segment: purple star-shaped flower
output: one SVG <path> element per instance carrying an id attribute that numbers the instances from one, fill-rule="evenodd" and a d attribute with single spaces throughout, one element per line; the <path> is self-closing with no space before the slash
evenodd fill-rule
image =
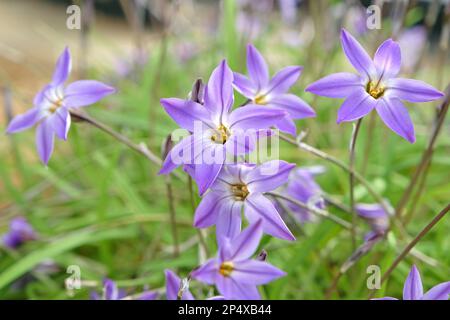
<path id="1" fill-rule="evenodd" d="M 167 300 L 177 300 L 178 298 L 178 294 L 180 287 L 181 283 L 181 279 L 172 271 L 167 269 L 165 270 L 166 284 L 166 296 Z M 195 300 L 193 296 L 187 288 L 183 293 L 181 300 Z"/>
<path id="2" fill-rule="evenodd" d="M 364 239 L 367 241 L 376 237 L 383 236 L 389 228 L 389 216 L 384 209 L 382 205 L 378 204 L 365 204 L 359 203 L 361 204 L 356 204 L 355 209 L 358 215 L 367 221 L 371 227 L 371 231 L 365 235 Z"/>
<path id="3" fill-rule="evenodd" d="M 71 69 L 71 56 L 68 48 L 66 47 L 57 62 L 52 81 L 43 88 L 35 97 L 33 103 L 33 107 L 25 113 L 17 116 L 13 118 L 7 129 L 7 133 L 14 133 L 22 131 L 31 127 L 37 124 L 36 137 L 37 150 L 40 158 L 44 164 L 47 164 L 53 151 L 55 134 L 59 139 L 66 140 L 71 123 L 70 108 L 77 108 L 89 105 L 94 103 L 106 96 L 115 92 L 115 89 L 100 82 L 93 80 L 85 80 L 75 81 L 64 88 L 64 83 L 68 79 Z"/>
<path id="4" fill-rule="evenodd" d="M 309 85 L 305 90 L 318 95 L 334 98 L 346 98 L 338 112 L 337 124 L 346 121 L 353 121 L 363 117 L 375 109 L 385 124 L 393 131 L 411 143 L 415 142 L 414 126 L 406 108 L 401 101 L 420 102 L 432 101 L 441 98 L 444 94 L 433 87 L 421 81 L 396 77 L 401 67 L 401 53 L 399 45 L 391 39 L 384 41 L 377 50 L 373 60 L 356 40 L 342 28 L 341 41 L 344 52 L 350 62 L 360 74 L 355 74 L 343 72 L 329 75 Z"/>
<path id="5" fill-rule="evenodd" d="M 439 284 L 430 289 L 427 293 L 423 294 L 423 287 L 420 274 L 418 270 L 414 264 L 405 282 L 403 290 L 403 300 L 448 300 L 450 293 L 450 281 Z M 376 300 L 399 300 L 392 297 L 382 297 L 384 298 L 373 299 Z"/>
<path id="6" fill-rule="evenodd" d="M 285 117 L 286 112 L 265 107 L 258 108 L 248 107 L 241 107 L 231 111 L 234 99 L 233 92 L 233 74 L 224 59 L 212 73 L 208 83 L 205 88 L 203 105 L 191 100 L 184 100 L 175 98 L 161 99 L 161 103 L 167 112 L 179 126 L 192 133 L 175 145 L 167 156 L 160 171 L 161 174 L 167 174 L 180 165 L 194 165 L 193 176 L 199 186 L 199 191 L 202 195 L 216 178 L 225 162 L 227 153 L 232 156 L 248 153 L 254 149 L 261 130 L 266 130 Z"/>
<path id="7" fill-rule="evenodd" d="M 9 230 L 3 237 L 3 244 L 7 247 L 11 249 L 16 249 L 26 242 L 31 241 L 37 239 L 37 236 L 31 225 L 27 222 L 25 218 L 21 217 L 18 217 L 11 220 Z"/>
<path id="8" fill-rule="evenodd" d="M 287 181 L 289 173 L 295 165 L 279 160 L 273 160 L 257 166 L 246 164 L 226 165 L 222 170 L 207 194 L 203 198 L 196 210 L 194 220 L 194 227 L 202 228 L 216 224 L 217 239 L 220 241 L 222 237 L 235 238 L 241 230 L 241 208 L 251 224 L 261 219 L 264 232 L 279 238 L 289 240 L 296 240 L 289 230 L 271 201 L 262 194 L 275 189 Z"/>
<path id="9" fill-rule="evenodd" d="M 253 300 L 260 299 L 260 295 L 256 286 L 268 283 L 286 274 L 284 272 L 266 262 L 250 259 L 258 247 L 262 234 L 262 221 L 258 221 L 252 224 L 234 239 L 225 238 L 219 245 L 219 252 L 217 257 L 209 260 L 203 265 L 191 273 L 193 278 L 208 284 L 215 284 L 218 290 L 227 300 L 242 299 L 248 299 Z"/>
<path id="10" fill-rule="evenodd" d="M 249 78 L 239 73 L 234 72 L 234 87 L 244 96 L 250 100 L 253 105 L 248 106 L 261 105 L 287 111 L 287 115 L 275 125 L 282 131 L 295 135 L 296 133 L 296 127 L 293 119 L 299 119 L 313 117 L 317 114 L 305 101 L 295 95 L 287 93 L 290 87 L 293 86 L 299 77 L 303 68 L 299 66 L 289 66 L 281 70 L 270 79 L 269 74 L 268 67 L 263 57 L 260 53 L 253 45 L 249 44 L 247 48 L 247 67 Z"/>

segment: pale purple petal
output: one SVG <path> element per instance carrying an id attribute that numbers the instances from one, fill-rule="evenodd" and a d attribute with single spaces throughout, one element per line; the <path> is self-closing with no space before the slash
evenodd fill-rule
<path id="1" fill-rule="evenodd" d="M 48 89 L 52 87 L 52 85 L 51 84 L 47 84 L 36 94 L 33 100 L 33 104 L 34 106 L 38 106 L 42 103 L 46 93 Z"/>
<path id="2" fill-rule="evenodd" d="M 236 291 L 234 288 L 233 281 L 231 277 L 225 277 L 219 274 L 216 278 L 215 282 L 217 289 L 222 296 L 223 296 L 228 300 L 238 299 L 236 296 Z"/>
<path id="3" fill-rule="evenodd" d="M 220 207 L 218 211 L 218 215 L 216 225 L 216 237 L 220 243 L 223 237 L 233 239 L 240 233 L 241 229 L 241 215 L 242 201 L 225 201 Z"/>
<path id="4" fill-rule="evenodd" d="M 400 78 L 395 78 L 388 81 L 386 93 L 391 97 L 395 97 L 399 99 L 404 100 L 411 102 L 424 102 L 436 100 L 442 98 L 445 94 L 436 89 L 432 86 L 424 82 L 419 80 Z"/>
<path id="5" fill-rule="evenodd" d="M 166 296 L 167 300 L 177 300 L 178 298 L 178 293 L 181 286 L 181 279 L 172 271 L 168 269 L 165 270 L 166 284 Z M 184 290 L 181 300 L 194 300 L 194 298 L 189 290 Z"/>
<path id="6" fill-rule="evenodd" d="M 385 124 L 393 131 L 410 142 L 411 143 L 415 143 L 415 136 L 414 127 L 412 121 L 410 117 L 407 109 L 400 100 L 394 98 L 389 100 L 383 99 L 379 99 L 379 102 L 376 107 L 377 112 Z"/>
<path id="7" fill-rule="evenodd" d="M 231 70 L 228 66 L 225 59 L 213 71 L 205 88 L 205 102 L 204 106 L 210 111 L 213 119 L 218 123 L 222 123 L 222 119 L 226 113 L 228 113 L 234 101 L 233 90 L 233 74 Z"/>
<path id="8" fill-rule="evenodd" d="M 234 201 L 230 195 L 225 195 L 212 191 L 205 195 L 200 203 L 197 207 L 195 212 L 194 221 L 194 226 L 198 228 L 203 228 L 208 227 L 216 223 L 219 211 L 222 206 Z"/>
<path id="9" fill-rule="evenodd" d="M 313 93 L 317 95 L 333 98 L 345 98 L 349 96 L 357 90 L 364 90 L 364 85 L 360 76 L 356 74 L 343 72 L 341 73 L 335 73 L 327 76 L 309 85 L 305 90 L 305 91 Z"/>
<path id="10" fill-rule="evenodd" d="M 202 282 L 209 284 L 214 284 L 218 275 L 218 264 L 216 259 L 211 259 L 207 261 L 206 261 L 203 265 L 196 269 L 192 271 L 191 276 L 195 279 Z"/>
<path id="11" fill-rule="evenodd" d="M 337 123 L 352 121 L 356 120 L 363 117 L 373 110 L 377 104 L 377 100 L 373 98 L 363 90 L 357 90 L 351 95 L 347 98 L 338 110 Z"/>
<path id="12" fill-rule="evenodd" d="M 48 120 L 52 125 L 54 131 L 57 137 L 62 140 L 67 140 L 68 131 L 69 131 L 71 123 L 71 117 L 69 112 L 67 108 L 61 107 L 60 107 L 50 116 L 49 116 Z"/>
<path id="13" fill-rule="evenodd" d="M 246 177 L 246 182 L 250 192 L 266 192 L 274 190 L 288 181 L 288 178 L 291 171 L 295 166 L 295 164 L 291 164 L 281 160 L 272 160 L 264 163 L 258 166 L 249 172 Z"/>
<path id="14" fill-rule="evenodd" d="M 36 132 L 36 145 L 39 156 L 42 162 L 47 165 L 54 148 L 54 133 L 51 122 L 47 119 L 43 120 L 37 127 Z"/>
<path id="15" fill-rule="evenodd" d="M 208 110 L 201 105 L 193 101 L 189 100 L 184 100 L 176 98 L 169 98 L 165 99 L 161 99 L 160 102 L 164 109 L 179 126 L 193 133 L 195 126 L 195 122 L 198 121 L 204 123 L 211 128 L 215 128 L 211 120 L 211 116 Z"/>
<path id="16" fill-rule="evenodd" d="M 449 299 L 450 291 L 450 280 L 449 282 L 445 282 L 435 286 L 428 291 L 423 297 L 422 299 L 425 300 L 447 300 Z"/>
<path id="17" fill-rule="evenodd" d="M 267 95 L 268 93 L 276 95 L 277 94 L 283 94 L 287 92 L 291 86 L 293 86 L 298 79 L 304 67 L 296 66 L 288 66 L 276 73 L 270 81 L 267 87 L 264 91 Z"/>
<path id="18" fill-rule="evenodd" d="M 374 57 L 374 64 L 377 70 L 378 75 L 382 79 L 388 79 L 394 77 L 399 73 L 401 66 L 401 52 L 399 44 L 391 39 L 387 39 L 389 40 L 384 41 L 377 50 Z"/>
<path id="19" fill-rule="evenodd" d="M 120 299 L 119 295 L 119 291 L 117 286 L 115 283 L 115 282 L 110 279 L 106 279 L 103 281 L 104 289 L 103 287 L 104 292 L 104 296 L 105 300 L 116 300 Z"/>
<path id="20" fill-rule="evenodd" d="M 361 75 L 365 75 L 369 79 L 374 72 L 375 68 L 372 60 L 365 50 L 353 36 L 344 29 L 342 29 L 341 34 L 341 43 L 345 54 L 350 62 Z"/>
<path id="21" fill-rule="evenodd" d="M 219 292 L 228 300 L 260 300 L 260 295 L 258 291 L 256 286 L 237 282 L 231 277 L 227 277 L 219 276 L 217 279 L 216 285 Z"/>
<path id="22" fill-rule="evenodd" d="M 258 91 L 266 87 L 269 81 L 269 74 L 268 67 L 262 55 L 253 45 L 249 44 L 247 47 L 247 68 L 249 76 L 258 90 Z"/>
<path id="23" fill-rule="evenodd" d="M 279 109 L 256 105 L 248 105 L 243 107 L 238 108 L 231 113 L 229 118 L 230 124 L 230 129 L 239 129 L 243 130 L 254 129 L 254 130 L 261 129 L 265 129 L 270 127 L 274 125 L 279 121 L 284 118 L 285 112 Z"/>
<path id="24" fill-rule="evenodd" d="M 191 160 L 194 158 L 196 150 L 195 145 L 202 142 L 201 138 L 196 140 L 194 136 L 191 135 L 184 138 L 173 147 L 168 154 L 164 160 L 161 170 L 160 169 L 159 174 L 167 174 L 174 170 L 174 169 L 182 164 L 193 162 L 185 160 Z"/>
<path id="25" fill-rule="evenodd" d="M 236 90 L 240 93 L 245 97 L 249 99 L 253 99 L 256 93 L 257 88 L 255 88 L 255 86 L 251 80 L 245 76 L 239 73 L 235 72 L 234 73 L 234 80 L 233 84 Z"/>
<path id="26" fill-rule="evenodd" d="M 250 258 L 254 253 L 258 247 L 262 236 L 262 221 L 261 219 L 256 222 L 251 224 L 236 237 L 232 241 L 230 249 L 230 260 L 238 261 Z"/>
<path id="27" fill-rule="evenodd" d="M 64 91 L 65 98 L 64 99 L 64 103 L 67 107 L 72 108 L 82 107 L 93 104 L 97 102 L 107 96 L 116 92 L 116 89 L 101 82 L 93 80 L 80 80 L 69 84 Z"/>
<path id="28" fill-rule="evenodd" d="M 245 260 L 243 261 L 238 261 L 234 262 L 234 269 L 231 275 L 236 282 L 248 284 L 259 285 L 265 284 L 274 280 L 282 276 L 286 276 L 286 273 L 275 267 L 266 262 L 259 261 L 255 260 Z"/>
<path id="29" fill-rule="evenodd" d="M 251 223 L 255 223 L 257 220 L 262 219 L 263 221 L 263 228 L 264 232 L 276 237 L 283 239 L 290 240 L 295 240 L 295 238 L 289 230 L 274 206 L 271 201 L 261 194 L 251 194 L 246 198 L 244 211 L 247 218 Z"/>
<path id="30" fill-rule="evenodd" d="M 58 86 L 64 83 L 67 79 L 70 73 L 72 65 L 71 60 L 70 52 L 68 47 L 67 46 L 59 57 L 57 61 L 51 84 L 54 86 Z"/>
<path id="31" fill-rule="evenodd" d="M 403 300 L 418 300 L 422 298 L 423 294 L 423 288 L 421 279 L 420 274 L 418 270 L 415 265 L 413 265 L 409 274 L 405 282 L 403 292 Z"/>
<path id="32" fill-rule="evenodd" d="M 258 139 L 260 135 L 260 130 L 253 130 L 250 129 L 246 130 L 234 130 L 233 134 L 228 140 L 225 145 L 226 147 L 227 153 L 234 155 L 238 155 L 245 154 L 249 153 L 254 150 Z"/>
<path id="33" fill-rule="evenodd" d="M 33 126 L 39 119 L 39 111 L 38 107 L 34 107 L 22 114 L 20 114 L 14 117 L 9 124 L 8 128 L 7 128 L 6 132 L 10 134 L 12 133 L 16 133 L 27 129 Z"/>
<path id="34" fill-rule="evenodd" d="M 221 170 L 225 161 L 226 154 L 225 145 L 217 145 L 212 147 L 204 149 L 202 155 L 202 163 L 195 165 L 195 176 L 194 178 L 198 186 L 200 196 L 203 195 L 207 190 L 215 181 Z"/>
<path id="35" fill-rule="evenodd" d="M 304 101 L 300 98 L 295 95 L 291 94 L 284 94 L 269 97 L 268 102 L 269 107 L 274 106 L 272 107 L 277 107 L 288 112 L 290 116 L 294 119 L 300 119 L 312 117 L 316 117 L 316 112 Z"/>
<path id="36" fill-rule="evenodd" d="M 294 121 L 291 117 L 287 112 L 283 110 L 284 112 L 286 112 L 285 116 L 278 121 L 276 122 L 275 126 L 282 132 L 292 135 L 292 136 L 296 136 L 296 125 Z M 283 109 L 280 109 L 275 107 L 271 107 L 272 109 L 276 109 L 281 110 Z"/>

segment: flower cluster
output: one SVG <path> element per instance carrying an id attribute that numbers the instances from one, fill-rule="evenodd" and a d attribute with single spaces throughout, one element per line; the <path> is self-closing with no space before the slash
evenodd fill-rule
<path id="1" fill-rule="evenodd" d="M 266 262 L 266 251 L 255 258 L 255 254 L 263 234 L 291 241 L 296 239 L 282 218 L 289 210 L 300 223 L 313 220 L 310 210 L 326 208 L 322 190 L 315 180 L 315 175 L 324 172 L 323 167 L 295 168 L 293 164 L 277 159 L 259 163 L 249 162 L 246 157 L 266 138 L 280 131 L 296 136 L 295 120 L 314 117 L 316 112 L 304 101 L 288 91 L 298 80 L 303 68 L 299 66 L 287 66 L 270 78 L 268 65 L 259 51 L 252 45 L 247 46 L 247 68 L 248 76 L 232 71 L 224 60 L 214 69 L 206 85 L 198 84 L 189 99 L 169 98 L 161 99 L 161 104 L 170 117 L 189 134 L 165 153 L 160 174 L 168 174 L 180 166 L 196 181 L 202 199 L 196 210 L 193 224 L 197 229 L 215 226 L 218 249 L 217 255 L 192 271 L 189 277 L 216 287 L 220 295 L 209 299 L 260 299 L 258 287 L 285 275 L 283 271 Z M 374 109 L 390 129 L 410 142 L 415 142 L 414 126 L 402 101 L 421 102 L 439 99 L 444 94 L 427 84 L 417 80 L 398 78 L 401 61 L 400 46 L 390 39 L 382 43 L 372 60 L 356 39 L 342 29 L 341 40 L 344 53 L 359 74 L 345 73 L 332 74 L 309 85 L 305 91 L 332 98 L 346 98 L 338 112 L 337 122 L 353 121 L 362 118 Z M 71 123 L 71 111 L 94 103 L 116 91 L 113 87 L 94 80 L 79 80 L 64 86 L 71 70 L 71 57 L 67 47 L 58 59 L 52 80 L 34 97 L 33 108 L 13 119 L 7 129 L 7 133 L 15 133 L 36 125 L 36 144 L 40 159 L 46 166 L 53 151 L 54 136 L 66 141 Z M 383 238 L 389 227 L 389 216 L 380 205 L 359 204 L 354 208 L 370 225 L 372 230 L 366 237 L 366 242 Z M 405 284 L 404 299 L 448 299 L 449 282 L 438 285 L 423 295 L 419 272 L 414 266 Z M 15 249 L 27 241 L 36 239 L 36 234 L 26 220 L 18 218 L 11 222 L 10 230 L 3 238 L 4 246 Z M 194 300 L 187 279 L 181 280 L 172 270 L 166 270 L 166 299 Z M 92 299 L 120 300 L 129 298 L 111 279 L 104 279 L 102 295 L 93 292 Z M 273 190 L 279 190 L 293 199 L 309 206 L 309 210 L 281 199 L 274 199 Z M 135 296 L 146 301 L 156 299 L 159 294 L 154 291 L 146 291 Z M 233 109 L 235 90 L 248 100 L 242 105 Z"/>

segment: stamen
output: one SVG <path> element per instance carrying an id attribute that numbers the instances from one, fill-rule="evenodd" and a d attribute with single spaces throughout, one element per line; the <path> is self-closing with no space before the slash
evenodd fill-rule
<path id="1" fill-rule="evenodd" d="M 266 98 L 266 96 L 262 94 L 257 96 L 256 96 L 254 100 L 255 103 L 261 105 L 265 105 L 267 103 Z"/>
<path id="2" fill-rule="evenodd" d="M 230 133 L 227 128 L 223 125 L 220 125 L 217 129 L 215 133 L 211 136 L 211 140 L 214 142 L 221 144 L 225 144 L 230 134 Z"/>
<path id="3" fill-rule="evenodd" d="M 384 95 L 385 89 L 385 87 L 380 84 L 380 82 L 369 81 L 366 86 L 366 92 L 370 95 L 375 99 L 377 99 Z"/>
<path id="4" fill-rule="evenodd" d="M 234 195 L 236 201 L 244 201 L 247 196 L 248 196 L 249 192 L 247 186 L 243 184 L 233 184 L 235 185 L 231 185 L 231 190 Z"/>
<path id="5" fill-rule="evenodd" d="M 61 108 L 62 103 L 62 99 L 59 99 L 55 101 L 52 101 L 52 103 L 49 109 L 49 112 L 52 113 L 56 112 L 56 111 L 60 106 Z"/>
<path id="6" fill-rule="evenodd" d="M 219 272 L 222 276 L 227 277 L 229 277 L 234 269 L 234 265 L 233 262 L 227 261 L 225 262 L 224 262 L 220 265 Z"/>

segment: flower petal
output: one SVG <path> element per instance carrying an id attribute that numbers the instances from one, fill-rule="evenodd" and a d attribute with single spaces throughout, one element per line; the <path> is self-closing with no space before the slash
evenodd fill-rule
<path id="1" fill-rule="evenodd" d="M 105 300 L 119 300 L 119 291 L 117 286 L 114 281 L 113 281 L 110 279 L 106 279 L 103 281 L 104 289 L 104 296 Z"/>
<path id="2" fill-rule="evenodd" d="M 290 240 L 295 240 L 295 238 L 289 230 L 277 211 L 271 201 L 261 194 L 255 193 L 246 197 L 244 212 L 250 223 L 254 223 L 261 218 L 263 221 L 263 228 L 264 232 L 276 237 L 283 239 Z"/>
<path id="3" fill-rule="evenodd" d="M 215 128 L 211 120 L 211 116 L 208 110 L 201 105 L 195 102 L 190 100 L 186 100 L 175 98 L 169 98 L 165 99 L 161 99 L 160 102 L 164 109 L 170 116 L 180 127 L 185 129 L 191 132 L 194 132 L 195 122 L 198 121 L 205 124 L 211 128 Z"/>
<path id="4" fill-rule="evenodd" d="M 406 108 L 400 100 L 393 98 L 395 99 L 380 99 L 376 107 L 377 112 L 385 124 L 393 131 L 410 142 L 411 143 L 415 143 L 415 136 L 414 127 L 412 121 Z"/>
<path id="5" fill-rule="evenodd" d="M 389 79 L 387 86 L 387 90 L 386 91 L 388 95 L 399 99 L 404 100 L 411 102 L 425 102 L 430 101 L 437 100 L 443 97 L 444 93 L 436 89 L 432 86 L 422 81 L 411 79 L 399 78 Z"/>
<path id="6" fill-rule="evenodd" d="M 160 171 L 159 170 L 159 174 L 167 174 L 174 170 L 174 169 L 182 164 L 192 164 L 195 156 L 194 152 L 196 152 L 196 146 L 203 141 L 200 139 L 195 139 L 194 135 L 189 135 L 176 144 L 170 151 L 165 158 Z"/>
<path id="7" fill-rule="evenodd" d="M 293 136 L 296 136 L 296 125 L 294 121 L 288 113 L 286 112 L 285 116 L 282 118 L 275 124 L 278 129 L 282 132 L 289 134 Z M 276 107 L 272 107 L 273 110 Z M 283 109 L 278 109 L 281 110 Z"/>
<path id="8" fill-rule="evenodd" d="M 262 221 L 260 218 L 259 220 L 251 224 L 236 237 L 232 241 L 230 248 L 230 252 L 229 259 L 236 261 L 247 259 L 255 252 L 259 245 L 262 235 Z"/>
<path id="9" fill-rule="evenodd" d="M 245 97 L 249 99 L 253 99 L 256 93 L 257 87 L 256 89 L 254 85 L 250 79 L 240 73 L 234 72 L 234 77 L 233 84 L 235 89 Z"/>
<path id="10" fill-rule="evenodd" d="M 249 129 L 247 130 L 236 130 L 233 134 L 228 140 L 225 145 L 226 147 L 227 153 L 234 155 L 240 155 L 249 153 L 254 150 L 255 147 L 260 134 L 260 130 L 253 130 Z"/>
<path id="11" fill-rule="evenodd" d="M 223 203 L 219 210 L 216 225 L 216 237 L 219 243 L 221 242 L 224 237 L 231 239 L 233 239 L 240 233 L 241 229 L 241 215 L 242 201 L 228 201 Z"/>
<path id="12" fill-rule="evenodd" d="M 64 101 L 65 105 L 70 108 L 74 108 L 81 107 L 93 104 L 100 100 L 106 96 L 115 93 L 116 89 L 101 82 L 93 80 L 80 80 L 69 84 L 64 91 L 65 96 Z"/>
<path id="13" fill-rule="evenodd" d="M 36 145 L 39 156 L 42 162 L 47 165 L 54 148 L 54 133 L 52 125 L 48 118 L 44 120 L 37 126 L 36 133 Z"/>
<path id="14" fill-rule="evenodd" d="M 341 106 L 338 112 L 337 122 L 338 124 L 342 122 L 353 121 L 363 117 L 373 110 L 377 104 L 377 101 L 364 91 L 362 90 L 358 90 L 348 97 Z"/>
<path id="15" fill-rule="evenodd" d="M 262 55 L 253 45 L 249 44 L 247 47 L 247 68 L 249 76 L 258 90 L 265 88 L 269 81 L 269 74 L 268 67 Z"/>
<path id="16" fill-rule="evenodd" d="M 401 66 L 401 52 L 399 44 L 391 39 L 388 39 L 381 44 L 377 50 L 374 57 L 374 64 L 381 79 L 388 79 L 394 77 L 399 73 Z"/>
<path id="17" fill-rule="evenodd" d="M 53 127 L 53 129 L 57 137 L 62 140 L 67 140 L 68 131 L 69 131 L 71 123 L 71 117 L 69 112 L 67 108 L 61 107 L 62 108 L 58 108 L 49 118 L 49 122 L 50 121 Z"/>
<path id="18" fill-rule="evenodd" d="M 53 75 L 51 84 L 54 86 L 58 86 L 64 83 L 67 79 L 70 73 L 72 66 L 71 58 L 69 49 L 70 48 L 66 47 L 58 59 L 56 65 Z"/>
<path id="19" fill-rule="evenodd" d="M 418 300 L 422 298 L 423 294 L 423 288 L 421 279 L 420 274 L 418 270 L 415 265 L 413 265 L 409 274 L 405 282 L 403 292 L 403 300 Z"/>
<path id="20" fill-rule="evenodd" d="M 33 107 L 24 113 L 16 116 L 10 122 L 6 131 L 8 134 L 20 132 L 29 128 L 33 126 L 39 119 L 39 111 L 38 107 Z"/>
<path id="21" fill-rule="evenodd" d="M 345 98 L 351 95 L 356 91 L 364 88 L 364 86 L 361 77 L 356 74 L 343 72 L 341 73 L 334 73 L 316 81 L 308 86 L 305 90 L 306 92 L 310 92 L 317 95 L 322 96 L 334 98 Z"/>
<path id="22" fill-rule="evenodd" d="M 298 79 L 304 67 L 296 66 L 289 66 L 282 69 L 273 76 L 264 92 L 267 94 L 283 94 L 287 92 L 291 86 L 293 86 Z"/>
<path id="23" fill-rule="evenodd" d="M 248 105 L 243 107 L 238 108 L 231 113 L 229 118 L 230 124 L 230 129 L 237 129 L 246 130 L 251 129 L 255 130 L 260 129 L 265 129 L 275 125 L 279 121 L 283 119 L 285 115 L 285 112 L 279 109 L 256 105 Z"/>
<path id="24" fill-rule="evenodd" d="M 193 278 L 197 280 L 211 285 L 215 283 L 218 272 L 217 259 L 210 259 L 203 264 L 203 265 L 198 268 L 193 270 L 191 273 L 192 278 Z"/>
<path id="25" fill-rule="evenodd" d="M 286 275 L 286 273 L 266 262 L 254 260 L 244 260 L 242 261 L 234 262 L 234 269 L 231 276 L 238 282 L 248 284 L 256 285 L 260 285 L 265 284 L 274 280 L 278 278 Z"/>
<path id="26" fill-rule="evenodd" d="M 345 54 L 350 62 L 361 75 L 365 75 L 370 80 L 370 76 L 374 73 L 375 69 L 374 65 L 372 60 L 365 50 L 353 36 L 344 29 L 342 29 L 341 34 L 341 43 Z"/>
<path id="27" fill-rule="evenodd" d="M 199 204 L 196 209 L 194 219 L 194 226 L 198 228 L 205 228 L 211 226 L 217 222 L 218 214 L 221 208 L 229 203 L 235 202 L 234 201 L 231 195 L 223 195 L 217 192 L 211 191 L 204 196 Z"/>
<path id="28" fill-rule="evenodd" d="M 221 124 L 225 114 L 229 112 L 234 100 L 233 91 L 233 74 L 231 70 L 224 59 L 213 71 L 205 88 L 205 102 L 204 106 L 211 112 L 212 117 L 217 124 Z"/>
<path id="29" fill-rule="evenodd" d="M 261 299 L 260 295 L 256 286 L 247 284 L 241 283 L 235 280 L 231 277 L 218 276 L 216 284 L 218 291 L 228 300 L 259 300 Z"/>
<path id="30" fill-rule="evenodd" d="M 435 286 L 428 291 L 423 297 L 422 299 L 425 300 L 447 300 L 449 299 L 450 291 L 450 280 L 449 282 L 445 282 Z"/>
<path id="31" fill-rule="evenodd" d="M 277 107 L 288 112 L 290 116 L 294 119 L 299 119 L 312 117 L 316 117 L 316 112 L 304 101 L 300 98 L 295 95 L 291 94 L 284 94 L 280 95 L 277 95 L 269 98 L 268 106 Z"/>
<path id="32" fill-rule="evenodd" d="M 288 181 L 288 178 L 291 171 L 295 166 L 295 164 L 291 164 L 287 162 L 279 160 L 271 160 L 273 161 L 268 161 L 256 167 L 247 174 L 246 179 L 247 186 L 249 187 L 250 192 L 266 192 L 274 190 Z"/>
<path id="33" fill-rule="evenodd" d="M 200 195 L 203 195 L 207 190 L 215 181 L 221 170 L 225 161 L 226 154 L 226 150 L 224 145 L 215 145 L 208 148 L 203 149 L 201 156 L 201 163 L 195 165 L 195 174 L 194 179 L 197 183 Z"/>
<path id="34" fill-rule="evenodd" d="M 181 279 L 172 271 L 168 269 L 165 270 L 166 286 L 166 296 L 167 300 L 177 300 L 178 298 L 178 294 L 181 284 Z M 194 300 L 194 298 L 189 290 L 184 290 L 181 301 L 182 300 Z"/>

